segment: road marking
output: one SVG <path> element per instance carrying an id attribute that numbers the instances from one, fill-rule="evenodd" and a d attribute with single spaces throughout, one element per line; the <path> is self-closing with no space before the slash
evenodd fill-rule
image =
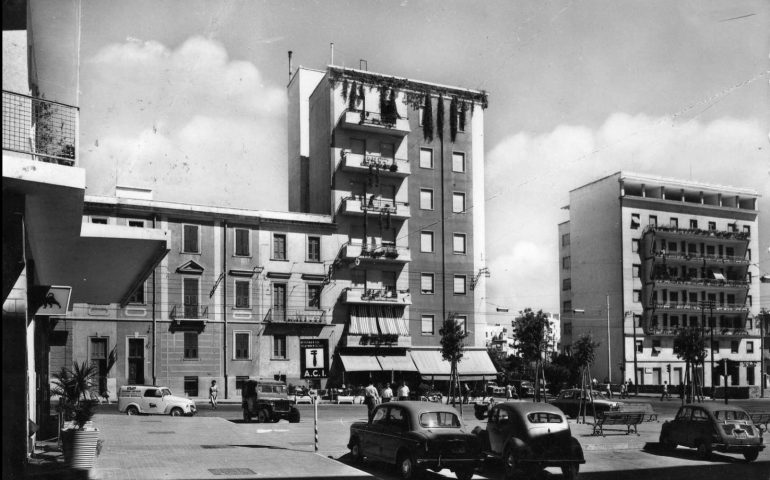
<path id="1" fill-rule="evenodd" d="M 288 429 L 257 429 L 256 432 L 259 433 L 282 432 L 287 432 L 290 430 Z"/>

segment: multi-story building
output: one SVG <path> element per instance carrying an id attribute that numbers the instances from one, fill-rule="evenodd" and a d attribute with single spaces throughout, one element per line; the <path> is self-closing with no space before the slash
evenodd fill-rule
<path id="1" fill-rule="evenodd" d="M 704 370 L 697 373 L 706 387 L 723 385 L 726 372 L 728 385 L 759 386 L 760 377 L 759 273 L 756 261 L 758 253 L 757 192 L 747 189 L 623 172 L 619 172 L 570 191 L 569 221 L 559 225 L 560 245 L 560 279 L 564 344 L 569 345 L 583 333 L 589 332 L 601 343 L 594 366 L 594 376 L 607 376 L 613 381 L 630 378 L 639 384 L 679 384 L 684 381 L 685 364 L 673 352 L 674 337 L 682 327 L 699 327 L 706 336 L 708 348 Z"/>
<path id="2" fill-rule="evenodd" d="M 289 210 L 331 215 L 346 241 L 337 254 L 329 279 L 345 287 L 341 302 L 347 316 L 345 335 L 339 351 L 344 372 L 398 371 L 408 368 L 435 379 L 444 377 L 439 350 L 440 326 L 450 315 L 463 324 L 469 335 L 467 344 L 476 346 L 460 369 L 469 375 L 483 363 L 484 327 L 484 282 L 478 282 L 484 270 L 484 192 L 483 115 L 487 100 L 484 92 L 451 87 L 353 69 L 330 66 L 324 71 L 298 68 L 289 84 Z M 362 360 L 375 354 L 390 359 L 378 362 Z M 410 351 L 415 365 L 400 358 Z"/>

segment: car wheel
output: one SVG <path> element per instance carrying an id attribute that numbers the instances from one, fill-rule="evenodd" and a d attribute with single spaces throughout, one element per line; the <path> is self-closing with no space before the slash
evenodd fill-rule
<path id="1" fill-rule="evenodd" d="M 295 409 L 290 412 L 289 417 L 289 422 L 292 423 L 299 423 L 300 421 L 300 413 L 299 411 Z"/>
<path id="2" fill-rule="evenodd" d="M 170 414 L 172 416 L 182 416 L 184 412 L 183 411 L 181 408 L 177 407 L 171 409 Z"/>
<path id="3" fill-rule="evenodd" d="M 133 406 L 129 406 L 126 410 L 126 414 L 129 415 L 138 415 L 139 413 L 137 407 Z"/>
<path id="4" fill-rule="evenodd" d="M 706 441 L 700 441 L 697 446 L 697 451 L 699 458 L 706 460 L 710 458 L 711 454 L 711 445 Z"/>
<path id="5" fill-rule="evenodd" d="M 579 463 L 574 462 L 568 464 L 561 467 L 563 478 L 567 480 L 575 480 L 578 478 L 579 470 Z"/>
<path id="6" fill-rule="evenodd" d="M 247 423 L 249 423 L 251 420 L 251 416 L 247 409 L 245 407 L 243 410 L 243 421 Z"/>
<path id="7" fill-rule="evenodd" d="M 672 451 L 676 449 L 677 445 L 668 435 L 664 436 L 661 436 L 660 440 L 659 442 L 662 448 L 666 451 Z"/>
<path id="8" fill-rule="evenodd" d="M 750 449 L 752 450 L 748 450 L 744 451 L 743 455 L 745 459 L 747 462 L 751 462 L 757 459 L 759 454 L 759 450 L 757 449 Z"/>
<path id="9" fill-rule="evenodd" d="M 266 409 L 260 409 L 258 413 L 258 422 L 262 423 L 266 423 L 270 421 L 270 417 Z"/>
<path id="10" fill-rule="evenodd" d="M 514 450 L 510 447 L 507 447 L 503 455 L 504 469 L 505 478 L 511 479 L 514 478 L 518 466 Z"/>
<path id="11" fill-rule="evenodd" d="M 397 462 L 397 466 L 399 471 L 399 475 L 402 479 L 407 480 L 413 479 L 417 477 L 416 466 L 414 459 L 409 452 L 401 452 L 398 456 Z"/>
<path id="12" fill-rule="evenodd" d="M 471 467 L 468 468 L 458 469 L 454 471 L 455 474 L 458 480 L 471 480 L 474 474 L 475 469 Z"/>
<path id="13" fill-rule="evenodd" d="M 351 441 L 351 446 L 350 448 L 351 456 L 354 462 L 359 463 L 363 462 L 363 455 L 362 451 L 358 437 L 354 437 Z"/>

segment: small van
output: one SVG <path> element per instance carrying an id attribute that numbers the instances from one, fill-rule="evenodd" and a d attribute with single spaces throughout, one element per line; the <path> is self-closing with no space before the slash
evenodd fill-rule
<path id="1" fill-rule="evenodd" d="M 118 394 L 118 411 L 124 412 L 128 415 L 147 414 L 167 414 L 173 416 L 191 416 L 196 414 L 197 410 L 195 402 L 187 398 L 172 395 L 170 389 L 166 387 L 141 385 L 126 385 L 120 387 Z"/>

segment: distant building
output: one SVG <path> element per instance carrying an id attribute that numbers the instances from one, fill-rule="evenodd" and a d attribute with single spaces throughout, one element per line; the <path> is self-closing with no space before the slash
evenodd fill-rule
<path id="1" fill-rule="evenodd" d="M 619 172 L 570 191 L 569 220 L 558 226 L 560 242 L 560 284 L 564 343 L 566 348 L 583 333 L 591 333 L 601 344 L 594 366 L 595 377 L 610 376 L 613 382 L 629 377 L 639 384 L 661 384 L 665 381 L 677 385 L 683 381 L 685 364 L 673 354 L 673 340 L 679 329 L 690 326 L 702 328 L 709 344 L 703 376 L 707 387 L 719 384 L 724 371 L 719 362 L 726 358 L 728 385 L 760 385 L 759 272 L 755 263 L 758 256 L 757 192 L 747 189 L 646 175 Z M 715 364 L 711 369 L 712 351 Z"/>

